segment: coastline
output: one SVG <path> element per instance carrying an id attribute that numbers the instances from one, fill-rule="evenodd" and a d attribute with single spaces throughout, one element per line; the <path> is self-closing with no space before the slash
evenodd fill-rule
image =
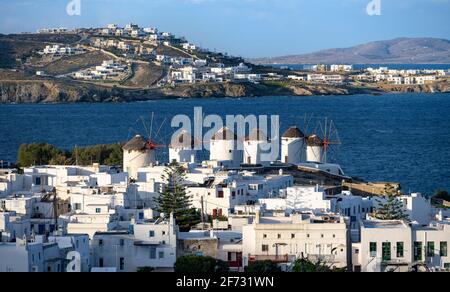
<path id="1" fill-rule="evenodd" d="M 123 103 L 174 99 L 209 98 L 234 98 L 272 96 L 317 96 L 365 94 L 374 95 L 396 93 L 450 93 L 450 80 L 445 80 L 424 85 L 400 85 L 376 84 L 363 86 L 314 84 L 299 82 L 263 82 L 258 84 L 246 82 L 242 83 L 222 83 L 183 85 L 172 87 L 141 89 L 127 89 L 116 87 L 107 87 L 99 85 L 55 80 L 39 80 L 35 80 L 0 81 L 0 104 L 24 104 L 99 103 Z"/>

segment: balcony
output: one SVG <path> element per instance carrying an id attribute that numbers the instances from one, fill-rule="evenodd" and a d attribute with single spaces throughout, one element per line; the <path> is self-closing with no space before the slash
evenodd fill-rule
<path id="1" fill-rule="evenodd" d="M 272 255 L 253 255 L 255 256 L 250 256 L 249 259 L 250 262 L 263 261 L 271 261 L 275 263 L 289 263 L 289 256 L 287 255 L 278 255 L 280 256 Z"/>

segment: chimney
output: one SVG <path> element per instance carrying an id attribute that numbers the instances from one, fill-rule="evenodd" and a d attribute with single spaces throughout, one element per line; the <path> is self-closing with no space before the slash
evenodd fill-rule
<path id="1" fill-rule="evenodd" d="M 259 210 L 257 210 L 256 213 L 255 219 L 254 223 L 256 224 L 260 224 L 261 215 L 261 211 Z"/>

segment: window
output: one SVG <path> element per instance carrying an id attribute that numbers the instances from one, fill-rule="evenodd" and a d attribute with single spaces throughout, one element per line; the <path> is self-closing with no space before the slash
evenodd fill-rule
<path id="1" fill-rule="evenodd" d="M 122 256 L 120 259 L 120 267 L 119 268 L 122 272 L 124 270 L 124 266 L 125 264 L 124 259 Z"/>
<path id="2" fill-rule="evenodd" d="M 101 213 L 101 208 L 96 208 L 95 211 L 97 214 Z"/>
<path id="3" fill-rule="evenodd" d="M 386 242 L 382 244 L 382 260 L 385 261 L 390 261 L 392 257 L 391 254 L 391 243 L 387 242 Z"/>
<path id="4" fill-rule="evenodd" d="M 150 259 L 156 259 L 156 247 L 150 247 Z"/>
<path id="5" fill-rule="evenodd" d="M 262 245 L 262 252 L 267 252 L 268 254 L 269 250 L 269 246 L 267 245 Z"/>
<path id="6" fill-rule="evenodd" d="M 446 242 L 441 242 L 440 245 L 440 256 L 443 257 L 447 257 L 448 255 L 448 243 Z"/>
<path id="7" fill-rule="evenodd" d="M 414 261 L 422 261 L 422 255 L 423 249 L 422 242 L 415 242 L 414 245 Z"/>
<path id="8" fill-rule="evenodd" d="M 444 263 L 444 267 L 446 270 L 450 270 L 450 263 Z"/>
<path id="9" fill-rule="evenodd" d="M 42 185 L 41 184 L 41 177 L 36 177 L 35 181 L 35 185 L 38 186 Z"/>
<path id="10" fill-rule="evenodd" d="M 166 235 L 166 231 L 162 231 L 162 235 L 165 236 Z"/>
<path id="11" fill-rule="evenodd" d="M 296 235 L 295 237 L 295 234 L 291 234 L 291 239 L 295 239 Z"/>
<path id="12" fill-rule="evenodd" d="M 370 257 L 376 257 L 377 255 L 377 243 L 375 242 L 371 242 L 370 245 Z"/>
<path id="13" fill-rule="evenodd" d="M 103 240 L 101 239 L 99 239 L 99 244 L 98 242 L 99 246 L 103 246 Z"/>
<path id="14" fill-rule="evenodd" d="M 163 259 L 164 257 L 164 252 L 159 252 L 159 259 Z"/>
<path id="15" fill-rule="evenodd" d="M 267 238 L 267 234 L 263 234 L 263 238 L 266 239 Z"/>
<path id="16" fill-rule="evenodd" d="M 74 209 L 77 210 L 81 210 L 81 204 L 79 203 L 75 203 L 74 205 Z"/>
<path id="17" fill-rule="evenodd" d="M 307 234 L 307 238 L 310 238 L 310 234 Z"/>
<path id="18" fill-rule="evenodd" d="M 397 249 L 396 254 L 397 252 L 397 258 L 403 258 L 404 256 L 404 243 L 402 242 L 397 242 Z"/>
<path id="19" fill-rule="evenodd" d="M 359 249 L 355 249 L 355 254 L 359 254 L 360 252 L 360 250 Z"/>
<path id="20" fill-rule="evenodd" d="M 155 231 L 151 230 L 150 232 L 149 230 L 149 237 L 151 238 L 155 237 Z"/>
<path id="21" fill-rule="evenodd" d="M 104 262 L 103 258 L 99 258 L 99 267 L 102 268 L 104 267 Z"/>
<path id="22" fill-rule="evenodd" d="M 281 234 L 278 234 L 277 238 L 278 236 L 278 239 L 281 239 L 282 235 L 281 237 Z"/>
<path id="23" fill-rule="evenodd" d="M 433 242 L 428 242 L 427 251 L 427 257 L 434 257 L 435 253 L 435 243 Z"/>
<path id="24" fill-rule="evenodd" d="M 220 198 L 224 198 L 224 191 L 222 190 L 220 191 L 218 191 L 218 193 L 217 197 Z"/>
<path id="25" fill-rule="evenodd" d="M 125 243 L 124 239 L 120 239 L 120 246 L 124 246 L 125 244 Z"/>

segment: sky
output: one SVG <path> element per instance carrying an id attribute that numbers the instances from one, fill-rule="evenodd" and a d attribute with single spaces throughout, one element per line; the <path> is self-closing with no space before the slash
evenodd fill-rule
<path id="1" fill-rule="evenodd" d="M 323 49 L 348 47 L 372 41 L 383 40 L 401 37 L 433 37 L 450 39 L 450 0 L 4 0 L 0 0 L 0 33 L 33 32 L 42 27 L 102 27 L 109 23 L 125 24 L 131 22 L 144 26 L 157 27 L 161 30 L 175 33 L 203 47 L 244 57 L 270 57 L 314 52 Z M 68 15 L 66 8 L 71 1 L 81 1 L 80 15 Z M 381 15 L 370 16 L 367 11 L 367 6 L 374 1 L 381 2 Z M 371 14 L 378 10 L 371 10 Z"/>

